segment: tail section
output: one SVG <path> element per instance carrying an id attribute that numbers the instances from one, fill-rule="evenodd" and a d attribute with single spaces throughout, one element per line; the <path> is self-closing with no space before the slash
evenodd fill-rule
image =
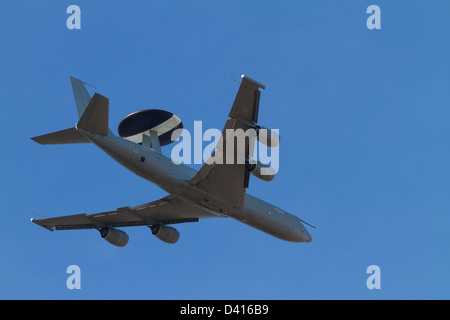
<path id="1" fill-rule="evenodd" d="M 80 120 L 75 127 L 31 138 L 34 141 L 40 144 L 46 145 L 53 144 L 65 144 L 86 143 L 90 142 L 78 129 L 91 133 L 105 136 L 113 133 L 108 129 L 109 115 L 109 99 L 97 93 L 91 98 L 82 81 L 73 77 L 70 77 L 75 100 Z"/>

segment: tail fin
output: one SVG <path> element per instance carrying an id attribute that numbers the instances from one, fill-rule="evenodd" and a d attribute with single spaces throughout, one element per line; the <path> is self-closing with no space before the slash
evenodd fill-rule
<path id="1" fill-rule="evenodd" d="M 108 135 L 109 130 L 108 126 L 109 120 L 109 99 L 97 93 L 95 93 L 81 117 L 77 125 L 77 129 L 81 129 L 86 131 L 92 133 L 104 136 Z"/>
<path id="2" fill-rule="evenodd" d="M 70 77 L 71 83 L 77 109 L 79 117 L 80 118 L 81 118 L 89 103 L 91 99 L 91 97 L 88 92 L 85 86 L 84 87 L 84 82 L 78 79 L 71 76 Z"/>
<path id="3" fill-rule="evenodd" d="M 112 134 L 108 127 L 109 109 L 109 100 L 103 96 L 96 94 L 91 98 L 84 85 L 84 82 L 71 76 L 70 78 L 78 114 L 80 119 L 76 127 L 62 130 L 55 132 L 31 138 L 34 141 L 40 144 L 46 145 L 51 144 L 63 144 L 86 143 L 91 142 L 76 129 L 79 128 L 95 134 L 104 135 Z"/>
<path id="4" fill-rule="evenodd" d="M 83 113 L 76 127 L 63 130 L 31 138 L 34 141 L 40 144 L 46 145 L 53 144 L 63 144 L 86 143 L 91 142 L 86 138 L 77 130 L 78 128 L 86 131 L 92 133 L 104 136 L 109 134 L 108 122 L 109 114 L 109 100 L 105 97 L 96 93 L 88 104 L 86 109 Z"/>

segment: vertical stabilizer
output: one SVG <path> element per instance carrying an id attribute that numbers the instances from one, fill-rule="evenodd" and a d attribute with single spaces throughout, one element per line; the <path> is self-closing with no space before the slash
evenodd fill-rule
<path id="1" fill-rule="evenodd" d="M 70 77 L 71 83 L 78 113 L 79 117 L 80 118 L 81 118 L 91 99 L 91 97 L 88 92 L 85 86 L 84 87 L 84 82 L 71 76 Z"/>

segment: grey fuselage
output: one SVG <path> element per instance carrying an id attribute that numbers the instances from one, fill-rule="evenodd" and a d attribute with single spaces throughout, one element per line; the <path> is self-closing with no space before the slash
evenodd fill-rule
<path id="1" fill-rule="evenodd" d="M 213 216 L 228 216 L 280 239 L 293 242 L 311 242 L 311 236 L 301 222 L 299 218 L 247 193 L 245 197 L 245 203 L 243 208 L 239 209 L 234 208 L 216 196 L 196 186 L 189 183 L 198 171 L 182 164 L 176 164 L 169 158 L 160 153 L 139 144 L 134 143 L 111 134 L 104 136 L 93 134 L 78 128 L 80 133 L 100 148 L 120 164 L 139 176 L 155 184 L 167 192 L 194 204 Z M 208 198 L 208 202 L 203 200 Z"/>

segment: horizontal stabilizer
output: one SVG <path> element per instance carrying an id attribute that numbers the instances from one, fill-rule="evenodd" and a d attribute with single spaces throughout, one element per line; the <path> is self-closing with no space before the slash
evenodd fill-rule
<path id="1" fill-rule="evenodd" d="M 91 142 L 88 140 L 73 127 L 68 129 L 63 130 L 47 134 L 31 138 L 34 141 L 38 143 L 43 145 L 62 144 L 68 144 L 87 143 Z"/>

